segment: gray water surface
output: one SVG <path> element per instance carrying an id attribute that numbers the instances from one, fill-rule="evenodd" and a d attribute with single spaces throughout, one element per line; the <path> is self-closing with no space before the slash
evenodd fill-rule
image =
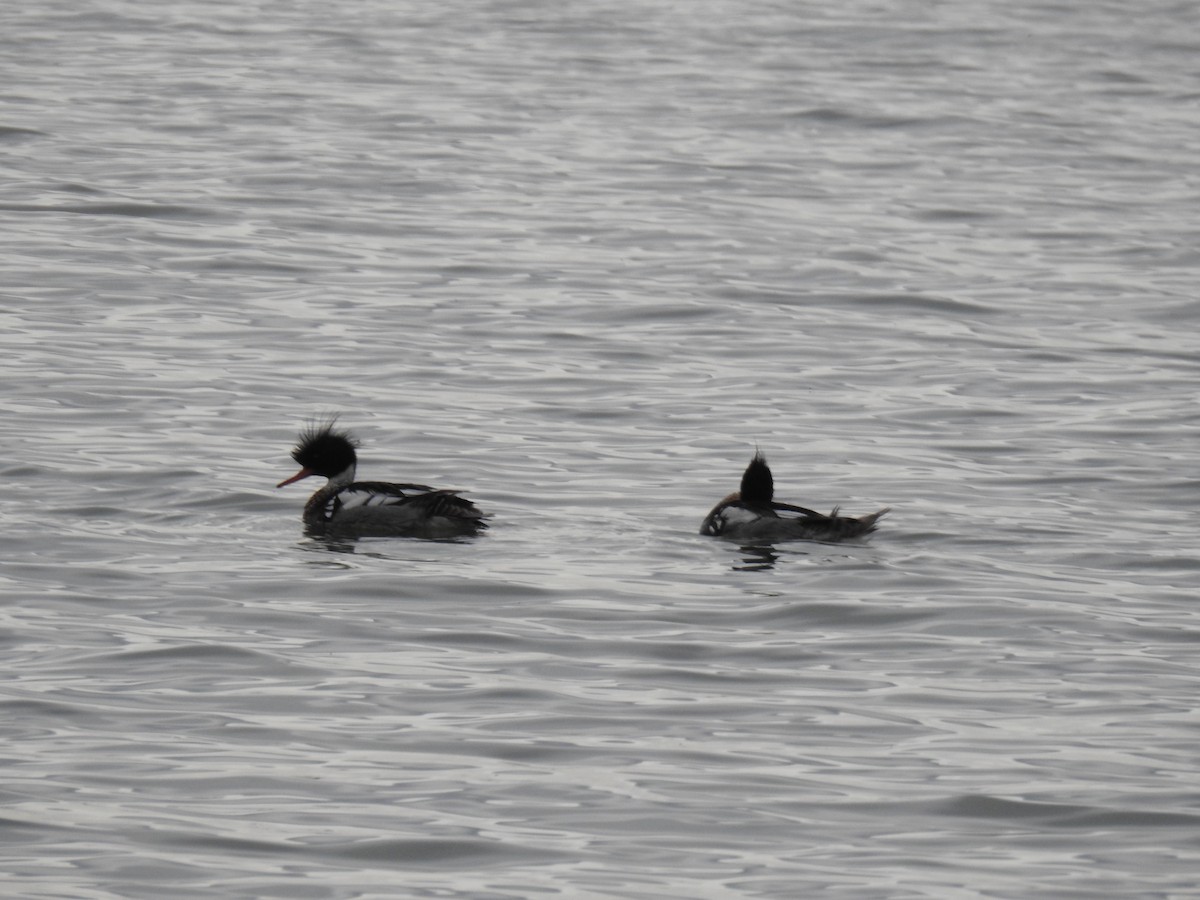
<path id="1" fill-rule="evenodd" d="M 2 445 L 0 888 L 19 898 L 946 898 L 1192 897 L 1200 864 L 1196 681 L 1200 425 L 1197 380 L 1199 22 L 1191 4 L 852 3 L 162 2 L 52 0 L 0 12 L 0 157 Z M 312 482 L 275 490 L 303 422 L 336 411 L 362 440 L 360 476 L 460 488 L 494 518 L 479 540 L 319 542 L 303 536 L 299 514 Z M 756 445 L 771 459 L 782 500 L 855 514 L 894 508 L 865 542 L 745 548 L 695 534 L 706 511 L 736 484 Z"/>

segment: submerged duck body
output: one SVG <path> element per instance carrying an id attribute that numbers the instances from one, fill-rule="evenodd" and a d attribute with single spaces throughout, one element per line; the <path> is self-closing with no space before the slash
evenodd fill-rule
<path id="1" fill-rule="evenodd" d="M 877 521 L 888 512 L 887 508 L 859 517 L 840 516 L 837 507 L 828 516 L 800 506 L 775 501 L 773 476 L 762 453 L 756 453 L 743 475 L 739 491 L 727 496 L 709 512 L 701 525 L 700 534 L 750 542 L 765 542 L 791 540 L 808 540 L 833 542 L 868 534 L 875 530 Z"/>
<path id="2" fill-rule="evenodd" d="M 439 490 L 421 484 L 355 481 L 358 442 L 349 432 L 335 429 L 335 419 L 302 432 L 291 455 L 302 468 L 297 474 L 279 483 L 279 488 L 313 475 L 324 476 L 329 481 L 311 496 L 303 510 L 303 521 L 310 534 L 346 537 L 390 536 L 441 539 L 474 535 L 487 527 L 482 513 L 468 500 L 449 490 Z"/>

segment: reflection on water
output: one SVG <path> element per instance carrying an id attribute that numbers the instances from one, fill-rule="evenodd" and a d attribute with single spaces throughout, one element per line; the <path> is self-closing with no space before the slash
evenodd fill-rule
<path id="1" fill-rule="evenodd" d="M 732 569 L 740 571 L 754 571 L 769 570 L 788 558 L 804 558 L 814 561 L 856 558 L 857 554 L 849 551 L 848 547 L 869 547 L 881 540 L 886 540 L 886 535 L 875 534 L 870 541 L 855 540 L 839 542 L 795 541 L 742 545 L 737 548 L 740 558 L 732 564 Z"/>
<path id="2" fill-rule="evenodd" d="M 304 541 L 298 545 L 307 552 L 351 554 L 373 559 L 402 559 L 423 558 L 414 556 L 414 549 L 422 546 L 439 545 L 469 545 L 475 543 L 477 537 L 429 538 L 411 537 L 394 537 L 386 538 L 374 537 L 334 536 L 316 533 L 307 533 Z"/>
<path id="3" fill-rule="evenodd" d="M 354 554 L 358 552 L 358 538 L 333 538 L 324 535 L 308 533 L 306 540 L 299 545 L 306 551 L 313 552 Z"/>
<path id="4" fill-rule="evenodd" d="M 750 545 L 740 547 L 739 552 L 743 554 L 741 562 L 733 564 L 732 568 L 736 571 L 745 571 L 768 570 L 774 567 L 780 556 L 774 549 L 773 545 Z"/>

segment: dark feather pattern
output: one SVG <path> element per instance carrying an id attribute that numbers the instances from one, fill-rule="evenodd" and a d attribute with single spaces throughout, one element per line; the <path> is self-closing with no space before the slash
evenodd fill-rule
<path id="1" fill-rule="evenodd" d="M 326 476 L 328 483 L 313 494 L 305 506 L 303 520 L 310 534 L 343 536 L 401 536 L 431 538 L 450 538 L 475 534 L 487 527 L 483 515 L 471 502 L 452 491 L 436 489 L 422 484 L 354 480 L 359 442 L 350 432 L 336 428 L 336 416 L 323 422 L 311 424 L 300 435 L 291 456 L 302 468 L 296 476 L 280 483 L 280 487 L 313 475 Z"/>
<path id="2" fill-rule="evenodd" d="M 337 417 L 333 416 L 322 423 L 311 423 L 299 436 L 291 454 L 294 461 L 317 474 L 332 477 L 356 462 L 356 448 L 361 444 L 348 430 L 336 430 Z"/>
<path id="3" fill-rule="evenodd" d="M 715 506 L 704 519 L 700 530 L 702 534 L 744 541 L 765 542 L 796 540 L 838 541 L 868 534 L 875 530 L 877 521 L 889 510 L 885 509 L 860 517 L 841 516 L 836 506 L 828 516 L 798 505 L 775 501 L 773 476 L 763 455 L 757 451 L 742 476 L 741 490 L 728 496 Z"/>
<path id="4" fill-rule="evenodd" d="M 774 495 L 774 485 L 773 476 L 765 458 L 760 452 L 756 453 L 742 476 L 740 488 L 740 498 L 747 503 L 770 503 Z"/>

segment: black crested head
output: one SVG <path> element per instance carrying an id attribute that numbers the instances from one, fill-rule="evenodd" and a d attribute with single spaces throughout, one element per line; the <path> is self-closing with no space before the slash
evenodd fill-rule
<path id="1" fill-rule="evenodd" d="M 322 423 L 314 423 L 301 433 L 291 455 L 298 464 L 315 474 L 330 478 L 343 472 L 357 463 L 356 449 L 358 442 L 349 431 L 336 429 L 336 416 Z"/>
<path id="2" fill-rule="evenodd" d="M 760 452 L 756 451 L 755 455 L 745 471 L 741 480 L 740 497 L 743 502 L 750 503 L 768 503 L 772 501 L 774 492 L 773 477 L 765 458 Z"/>

